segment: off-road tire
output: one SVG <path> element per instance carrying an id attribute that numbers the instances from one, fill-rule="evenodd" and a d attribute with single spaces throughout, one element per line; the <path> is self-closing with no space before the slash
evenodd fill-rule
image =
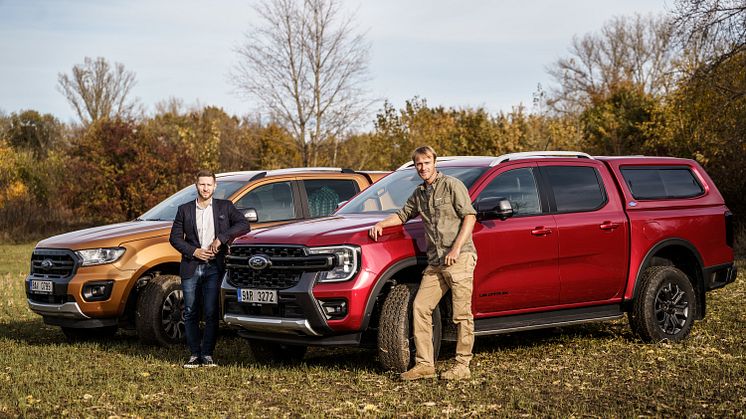
<path id="1" fill-rule="evenodd" d="M 378 361 L 386 369 L 401 373 L 414 366 L 416 349 L 413 338 L 412 311 L 413 302 L 417 292 L 418 286 L 409 284 L 401 284 L 393 287 L 386 297 L 382 307 L 377 339 L 378 347 Z M 442 334 L 442 325 L 440 309 L 438 305 L 433 312 L 433 341 L 434 357 L 437 361 L 440 350 Z"/>
<path id="2" fill-rule="evenodd" d="M 84 341 L 103 340 L 111 338 L 115 335 L 118 329 L 118 326 L 114 325 L 113 326 L 109 326 L 93 328 L 84 328 L 62 327 L 62 332 L 69 341 Z"/>
<path id="3" fill-rule="evenodd" d="M 249 345 L 255 360 L 256 361 L 263 364 L 289 364 L 301 362 L 307 350 L 307 346 L 290 345 L 258 340 L 249 340 Z"/>
<path id="4" fill-rule="evenodd" d="M 184 304 L 180 277 L 175 275 L 158 275 L 149 281 L 139 294 L 136 308 L 135 321 L 137 333 L 140 340 L 145 343 L 167 346 L 185 342 L 185 329 L 183 316 Z"/>
<path id="5" fill-rule="evenodd" d="M 697 310 L 697 297 L 691 282 L 685 273 L 673 266 L 652 266 L 645 270 L 640 279 L 640 291 L 634 301 L 632 309 L 628 314 L 631 329 L 635 335 L 645 342 L 657 342 L 662 341 L 677 342 L 682 340 L 690 333 Z"/>

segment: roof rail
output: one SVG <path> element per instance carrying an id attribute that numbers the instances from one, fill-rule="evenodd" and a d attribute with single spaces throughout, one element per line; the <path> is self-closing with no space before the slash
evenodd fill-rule
<path id="1" fill-rule="evenodd" d="M 333 167 L 294 167 L 296 168 L 291 168 L 275 169 L 286 173 L 303 172 L 308 171 L 331 172 L 342 172 L 343 168 Z"/>
<path id="2" fill-rule="evenodd" d="M 249 181 L 254 181 L 263 178 L 267 175 L 267 173 L 266 171 L 262 171 L 251 177 Z"/>
<path id="3" fill-rule="evenodd" d="M 468 159 L 489 158 L 494 158 L 494 156 L 446 156 L 440 157 L 440 156 L 436 158 L 436 162 L 441 162 L 459 159 Z M 399 170 L 410 167 L 414 165 L 414 161 L 410 161 L 405 163 L 395 170 Z"/>
<path id="4" fill-rule="evenodd" d="M 535 151 L 531 152 L 521 152 L 504 154 L 496 158 L 489 166 L 495 166 L 503 162 L 522 159 L 533 158 L 556 157 L 571 157 L 589 159 L 593 159 L 593 157 L 587 153 L 571 151 Z"/>

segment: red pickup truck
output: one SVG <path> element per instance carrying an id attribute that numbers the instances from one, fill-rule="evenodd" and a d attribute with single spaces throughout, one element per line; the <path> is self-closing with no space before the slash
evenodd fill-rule
<path id="1" fill-rule="evenodd" d="M 733 218 L 713 182 L 700 165 L 689 159 L 657 157 L 597 157 L 575 152 L 512 153 L 498 157 L 438 158 L 437 169 L 466 183 L 478 214 L 473 236 L 479 257 L 475 272 L 473 302 L 476 336 L 615 319 L 627 313 L 632 330 L 644 341 L 679 341 L 687 336 L 695 320 L 705 317 L 706 292 L 735 281 Z M 411 340 L 411 304 L 426 263 L 426 243 L 419 217 L 403 225 L 385 229 L 379 241 L 371 241 L 366 230 L 401 206 L 421 181 L 410 162 L 349 201 L 332 216 L 253 232 L 237 239 L 231 247 L 222 293 L 225 322 L 238 328 L 259 360 L 287 360 L 302 357 L 308 345 L 363 345 L 377 347 L 379 362 L 386 368 L 404 372 L 413 362 L 414 345 Z M 450 298 L 445 297 L 434 313 L 434 335 L 436 355 L 441 341 L 456 339 L 451 317 Z"/>

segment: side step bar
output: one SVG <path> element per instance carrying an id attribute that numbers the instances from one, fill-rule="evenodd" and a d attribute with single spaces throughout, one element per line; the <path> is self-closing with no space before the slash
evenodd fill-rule
<path id="1" fill-rule="evenodd" d="M 622 317 L 625 313 L 618 304 L 566 309 L 547 312 L 523 314 L 488 318 L 475 320 L 475 336 L 500 334 L 546 328 L 566 326 L 584 323 L 612 320 Z M 456 340 L 455 330 L 444 330 L 443 340 Z"/>

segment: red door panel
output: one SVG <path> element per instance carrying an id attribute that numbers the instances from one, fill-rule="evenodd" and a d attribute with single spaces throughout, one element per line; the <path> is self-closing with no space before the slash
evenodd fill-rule
<path id="1" fill-rule="evenodd" d="M 478 315 L 503 311 L 558 304 L 559 287 L 557 259 L 558 251 L 558 237 L 552 215 L 510 218 L 504 221 L 492 220 L 477 223 L 474 230 L 473 239 L 479 251 L 476 269 L 473 296 L 473 312 Z M 543 230 L 543 234 L 531 234 L 537 230 Z"/>

